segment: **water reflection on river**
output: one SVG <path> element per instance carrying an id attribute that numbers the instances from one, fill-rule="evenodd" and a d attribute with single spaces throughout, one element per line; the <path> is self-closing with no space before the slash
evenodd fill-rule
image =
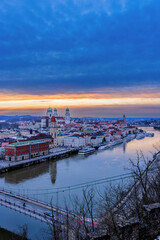
<path id="1" fill-rule="evenodd" d="M 38 198 L 44 200 L 44 198 L 49 200 L 52 195 L 56 205 L 57 195 L 55 194 L 49 194 L 44 196 L 42 192 L 56 192 L 58 188 L 64 187 L 95 180 L 118 175 L 125 173 L 129 163 L 128 158 L 136 159 L 136 150 L 142 150 L 145 155 L 151 158 L 152 157 L 152 153 L 156 151 L 154 145 L 159 145 L 160 136 L 160 132 L 152 129 L 154 128 L 146 128 L 147 131 L 155 132 L 155 136 L 152 138 L 147 137 L 144 139 L 138 140 L 134 139 L 134 140 L 128 143 L 124 143 L 112 149 L 101 151 L 96 151 L 95 153 L 84 158 L 80 156 L 76 155 L 56 162 L 48 162 L 18 170 L 0 176 L 0 186 L 3 187 L 23 191 L 28 192 L 30 195 L 31 192 L 36 193 Z M 63 201 L 66 196 L 67 192 L 59 194 L 57 203 L 63 207 Z M 82 190 L 79 190 L 72 192 L 77 194 Z M 12 210 L 6 210 L 6 212 L 11 211 Z M 20 217 L 24 219 L 27 217 Z M 0 225 L 2 225 L 1 221 Z"/>

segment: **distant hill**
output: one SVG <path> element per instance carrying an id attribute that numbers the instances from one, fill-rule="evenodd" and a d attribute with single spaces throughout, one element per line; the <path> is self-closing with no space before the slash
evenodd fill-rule
<path id="1" fill-rule="evenodd" d="M 84 120 L 98 121 L 100 120 L 103 121 L 101 120 L 106 121 L 114 121 L 122 119 L 122 117 L 120 118 L 103 118 L 89 117 L 83 117 L 79 119 Z M 126 120 L 131 121 L 143 121 L 152 120 L 156 120 L 160 119 L 160 118 L 132 118 L 128 117 L 127 119 L 126 117 Z"/>
<path id="2" fill-rule="evenodd" d="M 41 117 L 39 116 L 34 116 L 28 115 L 16 116 L 18 115 L 14 116 L 10 116 L 0 115 L 0 121 L 4 121 L 3 120 L 12 122 L 21 121 L 40 121 L 41 119 Z"/>

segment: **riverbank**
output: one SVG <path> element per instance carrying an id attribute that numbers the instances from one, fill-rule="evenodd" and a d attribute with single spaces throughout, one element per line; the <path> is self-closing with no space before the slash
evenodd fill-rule
<path id="1" fill-rule="evenodd" d="M 34 165 L 39 163 L 44 162 L 51 160 L 56 160 L 65 158 L 78 153 L 79 149 L 80 148 L 72 148 L 56 147 L 58 148 L 51 149 L 49 154 L 48 155 L 40 156 L 33 158 L 25 160 L 23 160 L 15 162 L 9 162 L 5 160 L 1 160 L 0 163 L 0 174 L 4 173 L 18 169 L 23 168 Z M 145 137 L 146 137 L 146 133 L 144 134 L 143 134 L 142 133 L 137 135 L 133 134 L 129 135 L 126 137 L 125 138 L 116 140 L 112 142 L 109 143 L 111 144 L 103 145 L 99 145 L 93 147 L 96 149 L 104 150 L 107 148 L 112 148 L 116 146 L 117 145 L 134 140 L 135 138 L 137 139 L 141 139 Z M 140 135 L 144 135 L 138 138 L 136 137 Z"/>
<path id="2" fill-rule="evenodd" d="M 72 155 L 78 153 L 78 149 L 74 148 L 66 149 L 62 148 L 59 148 L 52 150 L 53 151 L 48 154 L 49 155 L 41 156 L 34 158 L 26 160 L 24 160 L 17 162 L 8 162 L 4 160 L 1 160 L 0 163 L 0 174 L 15 170 L 16 169 L 24 168 L 30 166 L 43 162 L 51 160 L 55 160 L 71 156 Z"/>

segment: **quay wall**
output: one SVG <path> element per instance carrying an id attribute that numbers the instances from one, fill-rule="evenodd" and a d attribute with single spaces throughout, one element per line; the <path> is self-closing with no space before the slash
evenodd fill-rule
<path id="1" fill-rule="evenodd" d="M 71 149 L 73 150 L 68 150 L 61 152 L 48 154 L 48 155 L 41 156 L 34 158 L 22 161 L 11 163 L 7 165 L 9 166 L 1 167 L 0 170 L 0 174 L 4 173 L 18 169 L 23 168 L 30 166 L 47 161 L 52 160 L 56 160 L 65 158 L 70 156 L 71 155 L 76 154 L 78 153 L 78 149 Z"/>

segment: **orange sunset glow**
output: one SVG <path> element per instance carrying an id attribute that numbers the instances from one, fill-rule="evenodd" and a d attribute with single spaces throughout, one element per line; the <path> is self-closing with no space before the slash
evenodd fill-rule
<path id="1" fill-rule="evenodd" d="M 108 108 L 114 108 L 126 106 L 128 107 L 141 106 L 160 106 L 160 97 L 159 93 L 149 94 L 138 94 L 132 93 L 130 94 L 126 92 L 117 94 L 106 94 L 103 92 L 99 93 L 92 93 L 86 94 L 82 93 L 78 94 L 59 94 L 51 95 L 17 94 L 13 95 L 12 93 L 4 94 L 0 94 L 0 104 L 1 112 L 16 110 L 20 112 L 22 109 L 27 112 L 27 109 L 31 110 L 31 111 L 35 109 L 38 110 L 46 109 L 49 105 L 50 106 L 63 109 L 67 107 L 76 108 L 99 108 L 103 107 Z"/>

